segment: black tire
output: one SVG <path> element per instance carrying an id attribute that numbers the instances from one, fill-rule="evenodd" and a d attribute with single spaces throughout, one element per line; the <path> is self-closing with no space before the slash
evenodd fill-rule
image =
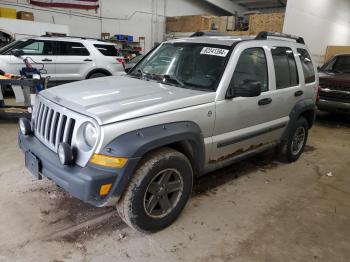
<path id="1" fill-rule="evenodd" d="M 1 91 L 4 97 L 9 94 L 12 90 L 11 86 L 9 85 L 1 85 Z"/>
<path id="2" fill-rule="evenodd" d="M 288 136 L 288 140 L 283 143 L 283 144 L 279 146 L 278 151 L 279 157 L 282 161 L 289 162 L 293 162 L 297 160 L 303 152 L 307 141 L 308 135 L 309 125 L 307 121 L 304 117 L 300 117 L 296 122 Z M 297 139 L 295 138 L 303 136 L 302 137 L 304 138 Z"/>
<path id="3" fill-rule="evenodd" d="M 193 181 L 193 172 L 190 162 L 186 156 L 175 150 L 168 148 L 162 148 L 147 155 L 140 164 L 124 193 L 117 205 L 117 209 L 120 216 L 124 222 L 137 231 L 149 233 L 156 232 L 165 228 L 172 224 L 179 216 L 186 204 L 191 194 Z M 157 184 L 159 186 L 162 182 L 156 180 L 160 176 L 160 181 L 167 172 L 175 172 L 170 176 L 168 184 L 177 183 L 182 187 L 180 191 L 165 194 L 170 204 L 168 212 L 162 212 L 160 190 L 155 194 L 148 192 L 152 187 L 151 185 Z M 151 198 L 158 203 L 152 208 L 146 209 L 150 206 Z M 171 181 L 175 177 L 179 177 L 179 181 Z M 162 191 L 168 191 L 166 186 L 162 185 L 166 188 Z"/>
<path id="4" fill-rule="evenodd" d="M 94 73 L 90 75 L 89 75 L 88 79 L 90 79 L 104 77 L 109 76 L 104 73 L 98 72 L 97 72 L 95 73 Z"/>

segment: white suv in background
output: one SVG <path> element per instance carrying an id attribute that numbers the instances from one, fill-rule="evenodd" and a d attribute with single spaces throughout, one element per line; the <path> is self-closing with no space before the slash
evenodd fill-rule
<path id="1" fill-rule="evenodd" d="M 22 59 L 28 57 L 35 68 L 39 69 L 44 68 L 46 72 L 45 75 L 50 76 L 51 81 L 58 82 L 66 82 L 86 79 L 114 75 L 124 72 L 124 58 L 118 51 L 113 43 L 104 42 L 100 40 L 74 37 L 55 37 L 46 36 L 42 37 L 37 37 L 18 40 L 0 49 L 0 69 L 8 73 L 19 74 L 20 69 L 25 66 Z M 20 58 L 11 54 L 12 50 L 22 50 L 24 54 Z"/>

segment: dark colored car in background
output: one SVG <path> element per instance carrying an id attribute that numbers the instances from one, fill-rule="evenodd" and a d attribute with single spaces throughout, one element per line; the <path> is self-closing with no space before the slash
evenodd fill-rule
<path id="1" fill-rule="evenodd" d="M 319 99 L 317 103 L 317 106 L 319 110 L 337 113 L 345 113 L 350 114 L 350 54 L 345 54 L 341 55 L 336 55 L 325 64 L 319 69 Z"/>

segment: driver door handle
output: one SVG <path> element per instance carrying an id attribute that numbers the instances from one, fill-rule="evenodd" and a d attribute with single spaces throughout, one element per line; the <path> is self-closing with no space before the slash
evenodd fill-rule
<path id="1" fill-rule="evenodd" d="M 41 60 L 44 62 L 52 62 L 52 59 L 45 58 Z"/>
<path id="2" fill-rule="evenodd" d="M 83 61 L 89 62 L 94 60 L 88 58 Z"/>
<path id="3" fill-rule="evenodd" d="M 272 99 L 270 98 L 265 98 L 263 99 L 262 99 L 258 101 L 258 105 L 266 105 L 271 103 L 272 101 Z"/>
<path id="4" fill-rule="evenodd" d="M 299 90 L 294 93 L 294 94 L 296 97 L 299 96 L 303 95 L 305 93 L 301 90 Z"/>

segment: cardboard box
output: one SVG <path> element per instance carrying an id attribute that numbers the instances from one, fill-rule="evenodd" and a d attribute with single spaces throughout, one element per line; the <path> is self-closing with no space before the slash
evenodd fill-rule
<path id="1" fill-rule="evenodd" d="M 17 13 L 17 19 L 23 20 L 34 21 L 34 14 L 32 12 L 20 11 L 18 12 Z"/>
<path id="2" fill-rule="evenodd" d="M 106 32 L 102 32 L 101 35 L 101 39 L 104 40 L 108 40 L 110 37 L 110 33 Z"/>
<path id="3" fill-rule="evenodd" d="M 0 17 L 7 18 L 16 19 L 16 9 L 10 8 L 8 8 L 0 7 Z"/>

